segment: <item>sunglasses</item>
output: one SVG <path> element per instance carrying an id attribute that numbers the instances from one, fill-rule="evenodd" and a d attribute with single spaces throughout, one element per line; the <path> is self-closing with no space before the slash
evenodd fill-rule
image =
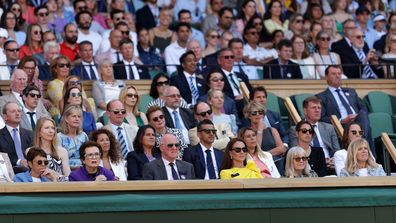
<path id="1" fill-rule="evenodd" d="M 164 115 L 160 115 L 160 116 L 152 118 L 152 121 L 157 122 L 160 120 L 164 119 Z"/>
<path id="2" fill-rule="evenodd" d="M 313 130 L 311 129 L 304 129 L 306 128 L 300 130 L 303 134 L 310 133 L 308 134 L 313 134 Z"/>
<path id="3" fill-rule="evenodd" d="M 259 111 L 254 111 L 249 113 L 253 116 L 259 115 L 263 115 L 264 113 L 265 112 L 261 110 Z"/>
<path id="4" fill-rule="evenodd" d="M 207 115 L 205 114 L 210 115 L 212 114 L 212 110 L 208 110 L 208 111 L 197 113 L 195 114 L 197 115 L 201 115 L 199 116 L 204 117 Z"/>
<path id="5" fill-rule="evenodd" d="M 357 35 L 359 36 L 355 36 L 355 38 L 360 39 L 364 39 L 365 37 L 365 35 Z"/>
<path id="6" fill-rule="evenodd" d="M 78 93 L 72 93 L 70 94 L 72 98 L 73 97 L 81 97 L 82 95 L 82 93 L 80 92 Z"/>
<path id="7" fill-rule="evenodd" d="M 12 8 L 11 11 L 16 12 L 21 12 L 21 9 L 19 8 Z"/>
<path id="8" fill-rule="evenodd" d="M 228 56 L 223 56 L 224 59 L 233 59 L 236 57 L 233 55 L 226 55 Z"/>
<path id="9" fill-rule="evenodd" d="M 80 85 L 81 83 L 81 81 L 69 81 L 69 85 Z"/>
<path id="10" fill-rule="evenodd" d="M 169 85 L 169 81 L 160 81 L 155 83 L 157 84 L 155 85 L 160 86 L 164 86 L 164 85 L 168 86 Z"/>
<path id="11" fill-rule="evenodd" d="M 115 18 L 116 21 L 125 20 L 125 17 L 120 17 L 122 18 Z"/>
<path id="12" fill-rule="evenodd" d="M 41 98 L 42 95 L 40 94 L 30 93 L 26 94 L 33 98 L 37 97 L 38 99 Z"/>
<path id="13" fill-rule="evenodd" d="M 48 11 L 47 13 L 38 13 L 38 16 L 41 17 L 45 17 L 49 16 L 49 15 Z"/>
<path id="14" fill-rule="evenodd" d="M 124 109 L 120 109 L 122 110 L 115 110 L 111 111 L 112 113 L 116 115 L 119 114 L 126 114 L 126 110 Z"/>
<path id="15" fill-rule="evenodd" d="M 211 134 L 216 134 L 217 130 L 215 129 L 202 129 L 200 130 L 199 131 L 199 132 L 203 132 L 207 134 L 213 133 Z"/>
<path id="16" fill-rule="evenodd" d="M 242 150 L 245 154 L 248 150 L 246 147 L 242 147 L 242 148 L 237 147 L 235 148 L 230 149 L 233 150 L 238 153 L 240 153 Z"/>
<path id="17" fill-rule="evenodd" d="M 220 37 L 220 35 L 210 35 L 210 38 L 215 39 L 219 39 Z"/>
<path id="18" fill-rule="evenodd" d="M 247 33 L 253 36 L 256 35 L 258 35 L 258 32 L 249 32 L 251 33 Z"/>
<path id="19" fill-rule="evenodd" d="M 47 166 L 49 162 L 48 160 L 38 160 L 36 163 L 41 166 L 42 165 L 43 165 Z"/>
<path id="20" fill-rule="evenodd" d="M 122 31 L 120 32 L 124 35 L 129 35 L 129 31 Z"/>
<path id="21" fill-rule="evenodd" d="M 303 20 L 297 20 L 294 22 L 299 23 L 303 23 Z"/>
<path id="22" fill-rule="evenodd" d="M 139 95 L 130 93 L 125 95 L 128 97 L 131 98 L 138 98 L 138 96 Z"/>
<path id="23" fill-rule="evenodd" d="M 35 35 L 41 34 L 40 35 L 43 33 L 41 31 L 37 31 L 37 30 L 32 33 Z"/>
<path id="24" fill-rule="evenodd" d="M 329 41 L 332 39 L 329 37 L 320 37 L 320 40 L 323 41 Z"/>
<path id="25" fill-rule="evenodd" d="M 174 146 L 178 148 L 180 147 L 180 144 L 178 143 L 170 143 L 165 145 L 169 148 L 173 148 Z"/>
<path id="26" fill-rule="evenodd" d="M 7 51 L 12 52 L 19 52 L 19 49 L 17 48 L 15 49 L 6 49 Z"/>
<path id="27" fill-rule="evenodd" d="M 355 130 L 351 130 L 351 132 L 353 135 L 357 135 L 357 134 L 361 136 L 365 135 L 364 134 L 364 131 L 363 130 L 359 131 Z"/>
<path id="28" fill-rule="evenodd" d="M 212 78 L 214 79 L 210 79 L 210 81 L 215 82 L 222 82 L 225 80 L 222 78 Z"/>
<path id="29" fill-rule="evenodd" d="M 82 6 L 84 7 L 78 7 L 78 10 L 83 11 L 87 10 L 89 8 L 86 6 Z"/>
<path id="30" fill-rule="evenodd" d="M 70 66 L 70 64 L 68 63 L 59 63 L 56 65 L 60 68 L 64 68 L 65 67 L 69 68 Z"/>
<path id="31" fill-rule="evenodd" d="M 100 153 L 96 152 L 97 153 L 90 153 L 83 155 L 87 158 L 96 158 L 100 157 Z"/>
<path id="32" fill-rule="evenodd" d="M 309 160 L 309 157 L 297 157 L 293 159 L 298 162 L 304 161 L 304 162 Z"/>

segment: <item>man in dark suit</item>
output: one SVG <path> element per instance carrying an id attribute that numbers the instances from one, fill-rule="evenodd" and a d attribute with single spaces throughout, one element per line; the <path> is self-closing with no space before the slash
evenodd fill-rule
<path id="1" fill-rule="evenodd" d="M 51 116 L 49 112 L 42 106 L 38 106 L 41 96 L 39 89 L 36 85 L 29 85 L 23 90 L 22 95 L 24 106 L 22 110 L 21 118 L 20 127 L 34 132 L 37 121 L 37 120 L 43 117 L 51 118 Z"/>
<path id="2" fill-rule="evenodd" d="M 183 160 L 193 164 L 196 176 L 199 179 L 219 179 L 219 170 L 221 166 L 224 154 L 223 152 L 213 147 L 216 135 L 216 129 L 213 123 L 209 119 L 205 119 L 198 123 L 197 130 L 197 134 L 200 140 L 200 143 L 184 150 Z"/>
<path id="3" fill-rule="evenodd" d="M 93 50 L 93 46 L 91 42 L 89 41 L 82 41 L 79 45 L 79 52 L 81 59 L 81 63 L 77 64 L 75 67 L 71 72 L 74 75 L 78 76 L 83 80 L 100 80 L 100 75 L 98 71 L 97 67 L 94 61 Z"/>
<path id="4" fill-rule="evenodd" d="M 179 149 L 180 145 L 175 135 L 170 134 L 166 134 L 161 137 L 160 147 L 161 153 L 161 158 L 155 160 L 144 165 L 142 175 L 142 180 L 179 180 L 194 179 L 195 177 L 194 169 L 193 165 L 187 162 L 177 159 L 179 153 Z"/>
<path id="5" fill-rule="evenodd" d="M 122 61 L 115 63 L 113 67 L 114 73 L 114 78 L 117 79 L 137 80 L 144 79 L 150 79 L 150 76 L 147 67 L 141 66 L 142 65 L 137 65 L 134 61 L 134 49 L 132 40 L 126 38 L 122 40 L 121 40 L 119 44 L 119 49 L 122 55 L 123 59 Z"/>
<path id="6" fill-rule="evenodd" d="M 181 99 L 180 93 L 178 89 L 174 86 L 170 86 L 165 89 L 164 93 L 165 97 L 165 106 L 162 108 L 165 116 L 166 126 L 170 128 L 176 128 L 181 131 L 186 144 L 190 144 L 188 133 L 189 129 L 196 127 L 196 121 L 191 111 L 188 109 L 180 107 Z"/>
<path id="7" fill-rule="evenodd" d="M 0 130 L 0 152 L 7 153 L 9 157 L 15 173 L 22 172 L 28 170 L 28 166 L 25 153 L 25 150 L 33 144 L 33 134 L 31 131 L 24 129 L 19 126 L 21 119 L 21 110 L 18 104 L 14 102 L 7 102 L 3 108 L 3 116 L 6 126 Z"/>
<path id="8" fill-rule="evenodd" d="M 180 62 L 182 69 L 180 69 L 177 75 L 173 76 L 170 80 L 172 85 L 178 88 L 183 98 L 188 104 L 193 105 L 197 103 L 199 97 L 207 93 L 206 86 L 204 79 L 198 78 L 195 72 L 197 67 L 196 57 L 193 51 L 188 51 L 183 54 L 180 58 Z"/>
<path id="9" fill-rule="evenodd" d="M 143 28 L 143 27 L 149 30 L 150 29 L 156 27 L 160 12 L 159 8 L 157 5 L 157 0 L 145 0 L 146 4 L 140 9 L 136 11 L 136 27 L 139 28 Z"/>
<path id="10" fill-rule="evenodd" d="M 278 52 L 278 59 L 274 59 L 267 63 L 268 66 L 264 66 L 264 79 L 302 79 L 301 71 L 298 64 L 294 63 L 290 59 L 292 55 L 292 44 L 290 40 L 284 39 L 278 43 L 276 47 Z"/>
<path id="11" fill-rule="evenodd" d="M 41 54 L 37 54 L 33 55 L 33 57 L 37 62 L 39 69 L 39 79 L 42 80 L 52 80 L 53 76 L 50 70 L 50 65 L 53 60 L 60 52 L 60 46 L 57 42 L 53 41 L 50 41 L 45 43 L 43 49 L 43 53 Z"/>
<path id="12" fill-rule="evenodd" d="M 373 152 L 374 156 L 376 155 L 374 145 L 371 138 L 371 129 L 368 117 L 368 113 L 366 108 L 362 102 L 354 89 L 348 88 L 341 88 L 341 79 L 342 71 L 340 66 L 336 65 L 329 65 L 325 71 L 325 75 L 328 86 L 326 90 L 316 95 L 322 100 L 321 121 L 331 123 L 331 115 L 336 115 L 339 120 L 340 120 L 341 124 L 345 126 L 353 122 L 359 123 L 363 128 L 365 133 L 364 138 L 367 139 Z"/>

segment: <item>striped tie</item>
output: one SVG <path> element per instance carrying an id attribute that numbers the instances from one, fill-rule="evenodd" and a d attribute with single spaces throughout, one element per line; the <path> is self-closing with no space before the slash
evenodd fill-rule
<path id="1" fill-rule="evenodd" d="M 378 77 L 373 71 L 369 65 L 370 64 L 363 64 L 363 75 L 362 78 L 365 79 L 377 79 Z M 363 63 L 366 57 L 362 49 L 358 52 L 359 60 Z"/>
<path id="2" fill-rule="evenodd" d="M 127 153 L 128 155 L 128 150 L 126 142 L 122 133 L 122 127 L 118 127 L 117 130 L 117 134 L 118 140 L 120 144 L 121 152 L 123 159 L 126 159 Z"/>
<path id="3" fill-rule="evenodd" d="M 195 77 L 191 76 L 189 77 L 190 79 L 190 87 L 192 94 L 192 104 L 196 104 L 197 99 L 198 101 L 199 94 L 197 89 L 194 84 L 193 78 Z"/>

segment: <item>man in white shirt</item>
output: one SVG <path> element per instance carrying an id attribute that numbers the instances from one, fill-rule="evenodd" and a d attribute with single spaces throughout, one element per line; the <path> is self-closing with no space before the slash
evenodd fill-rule
<path id="1" fill-rule="evenodd" d="M 206 47 L 204 36 L 202 32 L 197 29 L 193 27 L 191 27 L 191 33 L 190 40 L 195 40 L 199 42 L 201 47 L 203 48 Z M 192 25 L 192 20 L 191 13 L 189 10 L 183 9 L 179 11 L 178 16 L 179 22 L 184 22 L 189 24 Z"/>
<path id="2" fill-rule="evenodd" d="M 257 71 L 256 66 L 250 66 L 248 65 L 243 61 L 244 53 L 243 41 L 238 38 L 234 38 L 229 41 L 229 47 L 232 51 L 233 52 L 235 57 L 234 66 L 233 68 L 236 72 L 245 74 L 246 75 L 251 79 L 259 79 L 259 76 Z"/>
<path id="3" fill-rule="evenodd" d="M 0 80 L 10 80 L 10 75 L 17 66 L 19 63 L 19 47 L 18 43 L 14 40 L 7 40 L 4 44 L 4 53 L 6 57 L 6 61 L 2 62 L 1 61 L 1 65 L 7 65 L 5 66 L 0 66 Z"/>
<path id="4" fill-rule="evenodd" d="M 90 41 L 93 45 L 93 53 L 95 56 L 99 49 L 100 44 L 102 40 L 102 36 L 98 33 L 94 31 L 90 30 L 90 29 L 92 22 L 92 14 L 87 11 L 83 11 L 76 14 L 76 22 L 78 25 L 78 38 L 77 42 L 80 43 L 83 41 Z"/>
<path id="5" fill-rule="evenodd" d="M 164 54 L 165 64 L 167 65 L 166 69 L 168 74 L 173 74 L 177 69 L 178 68 L 174 65 L 180 65 L 179 59 L 182 54 L 186 52 L 187 47 L 187 43 L 191 33 L 191 26 L 187 23 L 179 23 L 176 27 L 176 29 L 177 41 L 176 41 L 165 48 Z"/>

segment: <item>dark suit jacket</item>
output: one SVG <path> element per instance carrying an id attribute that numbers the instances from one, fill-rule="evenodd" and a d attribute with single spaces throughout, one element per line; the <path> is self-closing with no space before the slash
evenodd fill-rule
<path id="1" fill-rule="evenodd" d="M 142 175 L 143 167 L 145 164 L 149 162 L 149 161 L 144 153 L 142 152 L 130 151 L 132 152 L 129 152 L 126 159 L 127 163 L 128 179 L 129 180 L 140 180 L 142 179 Z M 155 153 L 157 154 L 152 154 L 158 159 L 162 158 L 161 157 L 160 153 Z"/>
<path id="2" fill-rule="evenodd" d="M 181 95 L 188 104 L 192 104 L 192 93 L 190 87 L 189 80 L 187 80 L 183 72 L 181 72 L 176 75 L 172 77 L 171 78 L 170 80 L 171 84 L 179 89 Z M 196 87 L 200 96 L 204 95 L 207 91 L 206 85 L 204 80 L 200 78 L 196 77 Z"/>
<path id="3" fill-rule="evenodd" d="M 50 70 L 50 66 L 48 64 L 44 64 L 39 66 L 39 79 L 43 81 L 50 80 L 54 79 L 53 78 L 53 77 Z"/>
<path id="4" fill-rule="evenodd" d="M 192 113 L 189 109 L 183 108 L 179 108 L 179 112 L 181 117 L 184 124 L 188 130 L 197 126 L 195 125 L 197 124 L 193 114 Z M 172 115 L 173 114 L 170 114 L 166 107 L 162 107 L 162 109 L 164 113 L 165 118 L 166 126 L 170 128 L 176 128 L 173 122 Z"/>
<path id="5" fill-rule="evenodd" d="M 127 74 L 125 65 L 122 60 L 119 62 L 115 63 L 113 67 L 114 74 L 114 78 L 116 79 L 120 79 L 124 80 L 127 79 Z M 137 69 L 139 73 L 140 79 L 150 79 L 150 76 L 147 68 L 136 64 Z"/>
<path id="6" fill-rule="evenodd" d="M 203 153 L 202 148 L 200 144 L 196 145 L 185 149 L 183 155 L 183 160 L 192 164 L 193 164 L 197 180 L 198 179 L 203 179 L 205 178 L 206 166 L 206 162 L 205 157 Z M 216 164 L 218 168 L 218 171 L 221 167 L 221 165 L 223 160 L 224 152 L 214 148 L 214 155 L 216 160 Z M 219 170 L 217 174 L 219 177 Z"/>
<path id="7" fill-rule="evenodd" d="M 264 66 L 264 79 L 302 79 L 301 69 L 300 71 L 299 65 L 289 60 L 287 65 L 286 66 L 286 72 L 282 75 L 284 75 L 282 78 L 278 59 L 275 59 L 267 63 L 267 64 L 272 66 Z"/>
<path id="8" fill-rule="evenodd" d="M 162 157 L 151 162 L 145 164 L 143 168 L 142 179 L 145 180 L 168 180 L 168 179 L 164 163 L 162 159 Z M 193 165 L 187 162 L 180 160 L 176 160 L 176 164 L 178 171 L 178 172 L 180 179 L 194 179 L 195 177 L 194 169 Z"/>
<path id="9" fill-rule="evenodd" d="M 223 71 L 220 69 L 221 70 L 217 70 L 223 75 L 224 81 L 224 85 L 223 92 L 229 97 L 233 99 L 235 97 L 232 90 L 231 83 L 229 83 L 228 79 Z M 242 74 L 237 72 L 234 72 L 240 81 L 243 81 L 246 85 L 249 91 L 252 92 L 253 89 L 246 74 Z"/>
<path id="10" fill-rule="evenodd" d="M 74 69 L 71 70 L 71 74 L 75 75 L 79 77 L 80 77 L 81 80 L 92 80 L 91 77 L 90 73 L 89 75 L 88 73 L 82 64 L 83 63 L 80 63 L 76 65 Z M 95 64 L 97 70 L 99 75 L 100 75 L 99 72 L 98 66 Z M 100 76 L 99 77 L 100 79 Z"/>
<path id="11" fill-rule="evenodd" d="M 316 96 L 320 98 L 322 102 L 321 117 L 321 121 L 328 122 L 326 123 L 331 123 L 331 118 L 330 120 L 331 115 L 336 115 L 340 120 L 341 116 L 340 111 L 338 107 L 337 103 L 330 90 L 327 88 L 326 90 L 316 95 Z M 350 105 L 352 106 L 356 113 L 358 113 L 362 110 L 366 112 L 368 111 L 358 96 L 355 90 L 350 88 L 341 88 L 347 98 Z"/>
<path id="12" fill-rule="evenodd" d="M 147 4 L 140 9 L 136 11 L 136 26 L 137 28 L 141 28 L 143 27 L 149 30 L 150 29 L 156 26 L 156 22 L 154 16 L 151 11 L 148 5 Z"/>
<path id="13" fill-rule="evenodd" d="M 18 157 L 15 149 L 15 145 L 12 137 L 8 131 L 6 127 L 5 127 L 0 130 L 0 152 L 2 152 L 7 153 L 13 166 L 16 166 L 17 160 L 18 162 Z M 24 154 L 25 158 L 26 157 L 25 150 L 33 145 L 33 132 L 22 128 L 19 128 L 21 143 L 22 150 Z"/>
<path id="14" fill-rule="evenodd" d="M 360 79 L 362 74 L 363 74 L 363 66 L 358 66 L 363 64 L 362 63 L 359 59 L 353 48 L 349 45 L 345 39 L 346 38 L 344 38 L 334 43 L 333 43 L 331 47 L 333 52 L 335 52 L 340 55 L 341 63 L 344 64 L 343 67 L 344 74 L 349 78 L 355 78 Z M 382 68 L 379 68 L 375 66 L 371 66 L 371 67 L 375 74 L 376 74 L 380 77 L 383 77 Z M 366 55 L 369 51 L 369 46 L 365 43 L 363 50 Z M 352 65 L 356 64 L 356 66 Z"/>

